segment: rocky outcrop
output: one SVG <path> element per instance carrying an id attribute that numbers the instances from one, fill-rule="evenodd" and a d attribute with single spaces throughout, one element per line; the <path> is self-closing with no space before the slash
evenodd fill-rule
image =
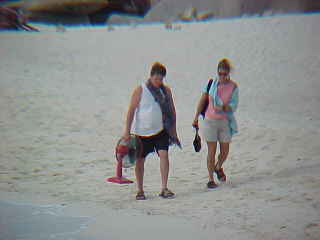
<path id="1" fill-rule="evenodd" d="M 111 24 L 133 24 L 141 22 L 172 22 L 180 20 L 183 21 L 194 21 L 205 20 L 213 18 L 222 18 L 237 17 L 245 15 L 262 15 L 267 12 L 268 14 L 281 13 L 299 13 L 320 11 L 320 0 L 26 0 L 13 3 L 23 6 L 31 20 L 36 20 L 63 23 L 63 22 L 79 24 L 88 22 L 102 24 L 107 21 Z"/>
<path id="2" fill-rule="evenodd" d="M 38 31 L 37 29 L 31 26 L 27 23 L 27 19 L 17 11 L 16 10 L 1 6 L 0 7 L 0 30 L 15 30 L 34 31 Z"/>
<path id="3" fill-rule="evenodd" d="M 200 20 L 190 14 L 190 12 L 196 13 L 205 12 L 211 17 L 219 18 L 238 17 L 244 15 L 261 15 L 266 12 L 273 13 L 298 13 L 314 11 L 320 11 L 320 1 L 304 0 L 227 0 L 182 0 L 184 1 L 176 0 L 163 0 L 149 11 L 144 20 L 147 22 L 159 21 L 161 22 L 169 20 L 171 21 L 180 20 Z"/>
<path id="4" fill-rule="evenodd" d="M 57 23 L 78 24 L 82 22 L 82 19 L 86 19 L 83 23 L 87 23 L 88 19 L 91 24 L 105 24 L 109 17 L 113 14 L 124 14 L 143 17 L 149 10 L 153 1 L 151 0 L 23 0 L 14 2 L 8 1 L 4 1 L 7 7 L 14 9 L 18 9 L 24 13 L 24 15 L 33 21 L 47 22 L 54 23 L 57 21 Z"/>

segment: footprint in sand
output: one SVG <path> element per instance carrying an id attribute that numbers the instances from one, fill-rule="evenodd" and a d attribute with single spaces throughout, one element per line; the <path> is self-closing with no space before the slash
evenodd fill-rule
<path id="1" fill-rule="evenodd" d="M 285 197 L 274 197 L 276 198 L 268 199 L 268 201 L 272 202 L 279 201 L 285 199 Z"/>
<path id="2" fill-rule="evenodd" d="M 233 175 L 236 175 L 242 173 L 242 171 L 231 171 L 232 176 Z"/>
<path id="3" fill-rule="evenodd" d="M 270 146 L 268 145 L 266 145 L 261 148 L 262 151 L 267 150 L 271 149 L 270 148 Z"/>
<path id="4" fill-rule="evenodd" d="M 281 160 L 282 158 L 283 160 L 283 156 L 282 155 L 279 155 L 275 156 L 273 160 L 271 161 L 275 163 L 276 162 L 280 162 Z"/>
<path id="5" fill-rule="evenodd" d="M 12 176 L 11 179 L 14 180 L 20 180 L 22 178 L 19 176 Z"/>
<path id="6" fill-rule="evenodd" d="M 84 170 L 78 169 L 73 172 L 76 174 L 84 174 L 86 172 Z"/>
<path id="7" fill-rule="evenodd" d="M 81 167 L 82 167 L 92 164 L 92 162 L 90 161 L 80 161 Z"/>
<path id="8" fill-rule="evenodd" d="M 257 136 L 253 137 L 253 140 L 259 140 L 263 138 L 265 136 L 263 135 L 255 135 Z"/>
<path id="9" fill-rule="evenodd" d="M 313 207 L 318 210 L 320 209 L 320 202 L 316 202 L 312 204 L 312 208 Z M 313 199 L 312 198 L 312 200 L 313 200 Z"/>
<path id="10" fill-rule="evenodd" d="M 246 162 L 250 162 L 258 160 L 257 158 L 253 158 L 251 159 L 247 159 Z"/>
<path id="11" fill-rule="evenodd" d="M 306 239 L 311 240 L 319 240 L 320 238 L 320 224 L 316 223 L 311 223 L 307 225 L 304 230 L 306 237 Z"/>

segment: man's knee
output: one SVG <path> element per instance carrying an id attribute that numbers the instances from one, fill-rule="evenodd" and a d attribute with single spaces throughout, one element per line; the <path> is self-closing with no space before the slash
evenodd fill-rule
<path id="1" fill-rule="evenodd" d="M 159 150 L 158 152 L 160 160 L 165 161 L 167 161 L 169 157 L 168 156 L 168 151 L 163 150 Z"/>

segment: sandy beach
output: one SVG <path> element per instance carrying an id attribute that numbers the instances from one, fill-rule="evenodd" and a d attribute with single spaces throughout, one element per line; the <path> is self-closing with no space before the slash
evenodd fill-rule
<path id="1" fill-rule="evenodd" d="M 122 239 L 117 230 L 132 239 L 146 239 L 151 237 L 194 239 L 192 233 L 199 233 L 199 239 L 264 239 L 316 240 L 320 238 L 320 83 L 320 47 L 319 14 L 232 19 L 183 24 L 175 23 L 170 31 L 162 24 L 146 24 L 131 26 L 115 26 L 112 32 L 105 27 L 89 28 L 85 27 L 67 28 L 65 32 L 57 32 L 55 27 L 39 25 L 40 33 L 15 32 L 0 32 L 0 219 L 0 239 L 51 239 L 68 239 L 43 227 L 52 222 L 65 222 L 60 233 L 70 223 L 69 239 Z M 172 88 L 177 110 L 178 130 L 183 146 L 182 151 L 175 147 L 170 150 L 170 170 L 169 187 L 177 194 L 175 199 L 165 200 L 158 197 L 160 186 L 159 160 L 152 154 L 146 161 L 145 183 L 146 201 L 135 201 L 136 185 L 121 185 L 106 183 L 105 179 L 115 175 L 114 146 L 123 132 L 126 112 L 132 90 L 148 78 L 151 63 L 159 61 L 166 65 L 168 70 L 166 81 Z M 223 57 L 228 57 L 236 68 L 231 77 L 240 85 L 240 105 L 236 115 L 239 125 L 239 134 L 233 138 L 230 155 L 224 166 L 228 181 L 214 190 L 207 190 L 206 146 L 198 153 L 194 152 L 192 144 L 194 132 L 191 126 L 195 109 L 203 87 L 209 78 L 215 76 L 217 62 Z M 30 225 L 40 223 L 41 236 L 37 236 L 32 228 L 28 234 L 18 227 L 21 222 L 14 217 L 21 214 Z M 60 206 L 52 210 L 57 218 L 52 220 L 48 214 L 37 220 L 32 213 L 32 206 L 39 210 L 48 205 Z M 133 168 L 123 172 L 129 178 L 134 180 Z M 141 229 L 142 235 L 136 233 L 143 226 L 149 226 Z M 175 223 L 177 228 L 169 229 Z"/>

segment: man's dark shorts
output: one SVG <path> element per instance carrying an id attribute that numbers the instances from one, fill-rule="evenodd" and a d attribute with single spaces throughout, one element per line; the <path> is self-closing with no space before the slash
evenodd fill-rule
<path id="1" fill-rule="evenodd" d="M 145 158 L 148 154 L 156 151 L 157 153 L 159 150 L 163 150 L 168 151 L 169 147 L 169 137 L 168 133 L 164 130 L 161 131 L 161 132 L 155 135 L 149 137 L 139 136 L 139 137 L 141 140 L 143 146 L 142 157 Z"/>

